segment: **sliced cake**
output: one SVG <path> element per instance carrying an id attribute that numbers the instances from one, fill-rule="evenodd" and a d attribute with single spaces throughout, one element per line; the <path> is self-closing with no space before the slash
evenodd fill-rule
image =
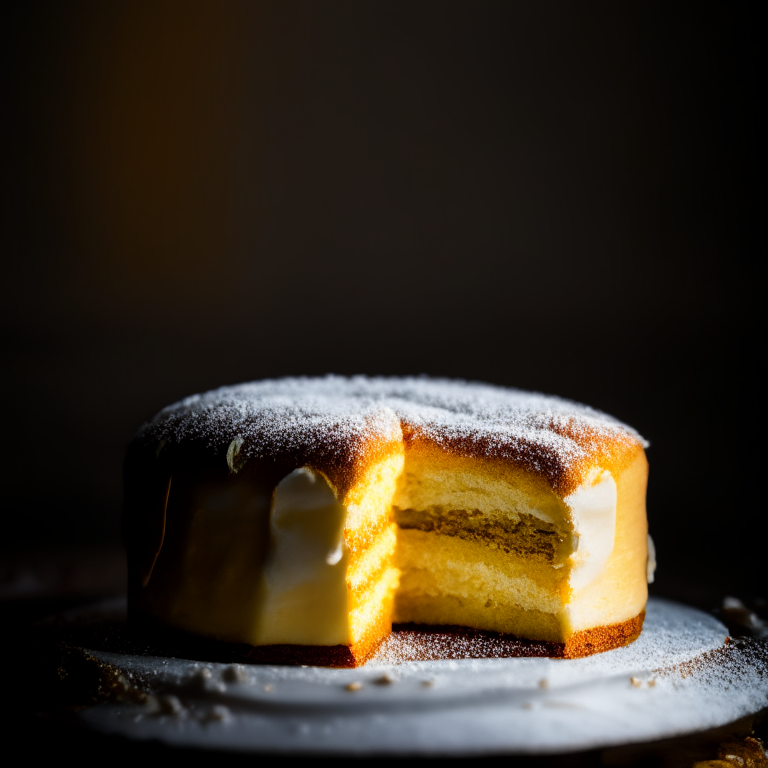
<path id="1" fill-rule="evenodd" d="M 129 555 L 131 617 L 135 621 L 217 642 L 254 661 L 354 666 L 364 662 L 389 632 L 392 623 L 465 628 L 516 636 L 544 645 L 552 656 L 580 656 L 631 642 L 640 632 L 647 593 L 646 463 L 643 440 L 629 427 L 592 409 L 555 398 L 485 385 L 451 381 L 325 377 L 255 382 L 195 396 L 162 411 L 137 433 L 126 458 L 125 537 Z"/>

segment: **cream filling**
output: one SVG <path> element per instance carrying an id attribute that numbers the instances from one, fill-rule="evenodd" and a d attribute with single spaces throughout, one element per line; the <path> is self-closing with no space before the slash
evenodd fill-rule
<path id="1" fill-rule="evenodd" d="M 646 571 L 647 583 L 650 584 L 654 582 L 656 568 L 657 564 L 655 546 L 652 538 L 650 534 L 647 534 L 648 557 L 647 558 Z"/>
<path id="2" fill-rule="evenodd" d="M 343 541 L 343 533 L 347 510 L 337 499 L 333 490 L 323 475 L 305 466 L 295 470 L 281 480 L 274 492 L 270 517 L 270 545 L 263 571 L 264 596 L 256 639 L 258 645 L 279 644 L 328 645 L 346 644 L 350 643 L 350 633 L 346 573 L 349 556 Z"/>
<path id="3" fill-rule="evenodd" d="M 551 566 L 544 564 L 532 564 L 524 558 L 494 550 L 479 542 L 415 530 L 401 531 L 396 563 L 402 574 L 397 600 L 400 607 L 421 598 L 450 597 L 461 603 L 470 600 L 513 605 L 523 609 L 555 614 L 563 607 L 560 589 L 563 579 Z M 396 621 L 421 621 L 419 617 L 409 613 L 406 619 L 398 608 Z M 446 616 L 440 623 L 459 624 L 463 622 Z M 481 624 L 482 628 L 497 629 Z M 484 623 L 487 619 L 475 617 Z M 511 627 L 501 631 L 512 632 Z"/>
<path id="4" fill-rule="evenodd" d="M 616 484 L 610 472 L 595 470 L 584 484 L 563 500 L 570 509 L 573 528 L 573 552 L 569 558 L 571 566 L 569 584 L 574 591 L 582 589 L 594 581 L 602 572 L 614 548 L 616 524 L 617 492 Z"/>
<path id="5" fill-rule="evenodd" d="M 364 588 L 380 573 L 385 562 L 391 560 L 396 544 L 395 525 L 388 527 L 357 561 L 352 564 L 347 574 L 347 582 L 350 590 L 359 590 Z"/>

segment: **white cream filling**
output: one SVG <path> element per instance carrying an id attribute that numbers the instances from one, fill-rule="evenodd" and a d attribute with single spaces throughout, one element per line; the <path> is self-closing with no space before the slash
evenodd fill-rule
<path id="1" fill-rule="evenodd" d="M 602 572 L 614 546 L 616 521 L 617 491 L 616 484 L 609 471 L 594 470 L 586 482 L 564 500 L 571 511 L 574 535 L 574 550 L 570 558 L 571 568 L 569 583 L 572 589 L 578 591 L 593 582 Z"/>
<path id="2" fill-rule="evenodd" d="M 338 645 L 350 643 L 346 574 L 348 555 L 342 539 L 347 510 L 337 499 L 325 476 L 307 467 L 295 470 L 281 480 L 274 492 L 270 517 L 270 545 L 263 572 L 264 596 L 258 630 L 258 644 Z"/>
<path id="3" fill-rule="evenodd" d="M 654 582 L 656 568 L 657 564 L 655 546 L 652 538 L 650 534 L 647 535 L 648 549 L 648 556 L 646 569 L 647 579 L 647 583 L 650 584 Z"/>

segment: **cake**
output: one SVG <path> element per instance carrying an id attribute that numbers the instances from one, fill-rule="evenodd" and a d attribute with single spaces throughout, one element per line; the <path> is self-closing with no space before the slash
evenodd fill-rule
<path id="1" fill-rule="evenodd" d="M 523 638 L 553 656 L 576 657 L 624 645 L 640 635 L 647 595 L 648 556 L 645 493 L 648 468 L 642 438 L 628 426 L 591 408 L 554 397 L 481 384 L 423 378 L 327 377 L 259 381 L 196 395 L 164 409 L 138 431 L 128 450 L 125 465 L 124 537 L 129 561 L 129 613 L 131 622 L 229 647 L 253 661 L 354 666 L 364 663 L 395 625 L 467 629 Z"/>

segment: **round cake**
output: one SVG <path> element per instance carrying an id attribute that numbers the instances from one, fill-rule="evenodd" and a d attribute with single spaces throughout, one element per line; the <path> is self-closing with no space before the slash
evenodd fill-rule
<path id="1" fill-rule="evenodd" d="M 251 661 L 358 666 L 371 656 L 393 627 L 419 625 L 461 634 L 471 630 L 526 640 L 509 645 L 523 654 L 580 657 L 630 643 L 641 633 L 650 570 L 645 503 L 647 468 L 643 439 L 627 425 L 588 407 L 554 397 L 481 384 L 423 378 L 326 377 L 258 381 L 195 395 L 164 409 L 138 431 L 128 450 L 125 466 L 124 536 L 129 562 L 129 613 L 133 623 L 227 647 Z"/>

